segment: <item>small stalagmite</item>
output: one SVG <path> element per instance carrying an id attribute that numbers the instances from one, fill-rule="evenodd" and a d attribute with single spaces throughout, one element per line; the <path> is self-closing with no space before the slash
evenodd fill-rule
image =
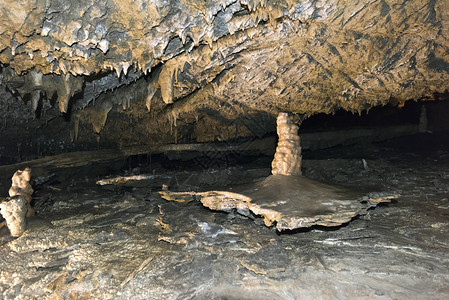
<path id="1" fill-rule="evenodd" d="M 300 139 L 298 133 L 298 125 L 293 124 L 287 113 L 279 113 L 277 120 L 277 125 L 278 143 L 272 164 L 272 175 L 301 175 L 301 154 Z"/>
<path id="2" fill-rule="evenodd" d="M 9 197 L 4 201 L 0 203 L 0 212 L 3 217 L 10 232 L 11 236 L 16 237 L 21 236 L 26 229 L 26 217 L 25 217 L 27 210 L 27 202 L 24 196 L 18 195 L 13 197 Z"/>
<path id="3" fill-rule="evenodd" d="M 31 177 L 31 169 L 27 167 L 23 170 L 19 170 L 15 172 L 12 178 L 12 184 L 9 190 L 9 197 L 8 197 L 0 203 L 0 212 L 3 217 L 10 232 L 12 237 L 20 237 L 26 229 L 26 217 L 34 216 L 35 212 L 31 206 L 32 194 L 34 191 L 30 183 Z"/>
<path id="4" fill-rule="evenodd" d="M 31 177 L 31 168 L 28 167 L 23 170 L 19 170 L 15 172 L 12 178 L 12 184 L 9 190 L 9 197 L 13 197 L 18 195 L 23 196 L 26 201 L 27 212 L 26 215 L 28 217 L 33 216 L 35 213 L 34 208 L 31 206 L 32 194 L 34 191 L 30 183 Z"/>

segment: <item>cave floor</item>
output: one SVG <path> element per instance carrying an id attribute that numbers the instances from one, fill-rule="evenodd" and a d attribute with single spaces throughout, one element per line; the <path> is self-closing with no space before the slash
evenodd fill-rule
<path id="1" fill-rule="evenodd" d="M 212 168 L 183 168 L 183 162 L 176 162 L 178 167 L 169 168 L 155 162 L 146 169 L 154 175 L 151 179 L 123 184 L 98 186 L 88 171 L 98 165 L 71 170 L 71 178 L 64 176 L 36 187 L 35 199 L 36 216 L 29 220 L 28 229 L 21 237 L 12 240 L 5 227 L 0 229 L 0 299 L 91 299 L 403 299 L 449 299 L 449 147 L 440 141 L 446 138 L 433 134 L 423 134 L 382 143 L 340 147 L 304 154 L 304 176 L 330 184 L 342 185 L 351 188 L 400 193 L 400 197 L 391 203 L 381 205 L 349 223 L 335 228 L 314 227 L 293 232 L 280 233 L 263 225 L 262 219 L 211 211 L 196 202 L 182 203 L 164 201 L 158 193 L 164 183 L 171 190 L 202 190 L 221 188 L 266 177 L 270 173 L 268 157 L 242 164 Z M 114 175 L 125 175 L 120 170 Z M 364 168 L 363 158 L 369 168 Z"/>

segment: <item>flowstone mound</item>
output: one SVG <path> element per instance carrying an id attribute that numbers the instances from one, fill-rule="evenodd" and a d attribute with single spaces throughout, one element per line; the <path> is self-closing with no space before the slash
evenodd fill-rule
<path id="1" fill-rule="evenodd" d="M 329 227 L 343 225 L 356 216 L 366 214 L 367 210 L 382 202 L 388 202 L 398 196 L 393 194 L 373 193 L 364 194 L 346 188 L 333 186 L 315 181 L 302 176 L 271 175 L 264 180 L 248 186 L 239 188 L 239 191 L 176 192 L 163 191 L 159 193 L 165 200 L 182 202 L 198 200 L 206 207 L 215 210 L 229 212 L 235 210 L 246 217 L 252 213 L 263 217 L 265 225 L 269 227 L 274 224 L 279 231 L 310 227 L 316 225 Z"/>
<path id="2" fill-rule="evenodd" d="M 245 186 L 239 187 L 233 191 L 180 192 L 160 191 L 161 197 L 169 201 L 186 202 L 198 200 L 206 207 L 212 210 L 230 212 L 234 210 L 245 216 L 258 215 L 263 217 L 265 225 L 269 227 L 275 224 L 278 231 L 306 228 L 316 225 L 323 226 L 338 226 L 348 222 L 356 216 L 366 214 L 367 210 L 382 202 L 388 202 L 398 196 L 393 194 L 373 193 L 365 195 L 359 191 L 354 191 L 347 188 L 332 186 L 309 179 L 301 175 L 301 156 L 300 139 L 297 133 L 298 127 L 293 124 L 287 113 L 280 113 L 277 119 L 277 131 L 279 138 L 278 144 L 272 165 L 272 175 L 261 181 Z"/>

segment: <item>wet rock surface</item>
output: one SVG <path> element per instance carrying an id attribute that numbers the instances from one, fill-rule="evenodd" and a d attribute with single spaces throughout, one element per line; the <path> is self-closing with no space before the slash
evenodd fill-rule
<path id="1" fill-rule="evenodd" d="M 315 227 L 282 234 L 264 226 L 261 219 L 256 222 L 237 213 L 228 214 L 210 211 L 197 202 L 167 202 L 157 195 L 164 183 L 173 191 L 212 189 L 268 176 L 271 157 L 244 165 L 212 170 L 191 169 L 188 173 L 179 168 L 165 168 L 155 163 L 146 170 L 162 176 L 148 180 L 146 185 L 132 183 L 98 186 L 85 168 L 85 177 L 77 175 L 73 181 L 54 181 L 35 187 L 36 216 L 30 219 L 27 231 L 17 239 L 10 238 L 6 228 L 0 229 L 0 290 L 3 298 L 11 299 L 19 297 L 53 299 L 80 297 L 104 299 L 224 299 L 269 298 L 274 299 L 331 298 L 409 299 L 446 299 L 449 294 L 449 257 L 447 252 L 449 237 L 449 190 L 447 184 L 449 161 L 449 148 L 443 142 L 445 137 L 423 134 L 413 138 L 401 139 L 386 143 L 334 148 L 330 150 L 304 154 L 303 167 L 305 176 L 334 185 L 373 190 L 392 190 L 402 194 L 397 200 L 380 206 L 346 225 L 330 229 Z M 369 168 L 364 168 L 362 157 Z"/>

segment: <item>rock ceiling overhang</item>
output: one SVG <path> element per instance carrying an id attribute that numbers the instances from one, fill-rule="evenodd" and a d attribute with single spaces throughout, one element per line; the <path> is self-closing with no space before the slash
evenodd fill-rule
<path id="1" fill-rule="evenodd" d="M 11 89 L 35 98 L 57 94 L 61 111 L 67 112 L 69 100 L 76 94 L 83 94 L 74 108 L 83 108 L 102 93 L 145 77 L 147 84 L 145 105 L 150 109 L 155 97 L 167 104 L 175 103 L 174 114 L 207 106 L 219 111 L 222 103 L 236 103 L 245 110 L 261 110 L 273 113 L 284 111 L 308 115 L 318 112 L 332 112 L 340 108 L 353 111 L 359 111 L 390 102 L 431 97 L 433 93 L 446 91 L 449 77 L 449 3 L 443 0 L 427 1 L 391 1 L 385 0 L 329 1 L 250 1 L 246 0 L 198 1 L 113 0 L 100 2 L 88 0 L 76 1 L 2 1 L 0 32 L 0 60 L 5 67 L 1 80 Z"/>

